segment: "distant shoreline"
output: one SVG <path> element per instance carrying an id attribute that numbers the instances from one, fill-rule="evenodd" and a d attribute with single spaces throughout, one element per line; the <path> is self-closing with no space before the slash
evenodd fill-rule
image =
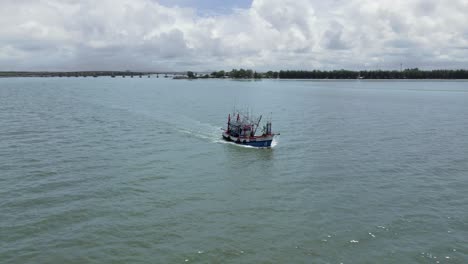
<path id="1" fill-rule="evenodd" d="M 358 71 L 342 70 L 322 71 L 318 70 L 308 71 L 298 71 L 294 70 L 261 72 L 261 73 L 250 70 L 246 70 L 242 69 L 238 70 L 234 69 L 230 72 L 220 71 L 209 73 L 198 73 L 190 71 L 186 72 L 161 72 L 139 71 L 47 71 L 0 71 L 0 78 L 17 77 L 107 77 L 154 78 L 193 79 L 223 79 L 227 78 L 232 79 L 286 79 L 309 80 L 350 80 L 354 79 L 363 80 L 464 80 L 468 79 L 468 70 L 458 69 L 460 70 L 434 70 L 424 71 L 416 68 L 412 69 L 385 71 L 381 70 L 367 71 Z"/>
<path id="2" fill-rule="evenodd" d="M 167 72 L 154 72 L 132 71 L 65 71 L 18 71 L 0 71 L 0 78 L 3 77 L 100 77 L 104 76 L 115 77 L 119 76 L 124 77 L 136 77 L 154 75 L 160 75 L 177 74 L 179 73 Z"/>

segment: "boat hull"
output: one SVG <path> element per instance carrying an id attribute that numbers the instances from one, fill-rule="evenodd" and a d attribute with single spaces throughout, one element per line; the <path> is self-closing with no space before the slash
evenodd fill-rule
<path id="1" fill-rule="evenodd" d="M 270 135 L 264 136 L 244 138 L 242 137 L 235 137 L 230 135 L 226 133 L 223 133 L 223 139 L 227 141 L 232 142 L 236 144 L 255 147 L 264 148 L 272 147 L 271 146 L 274 135 Z"/>

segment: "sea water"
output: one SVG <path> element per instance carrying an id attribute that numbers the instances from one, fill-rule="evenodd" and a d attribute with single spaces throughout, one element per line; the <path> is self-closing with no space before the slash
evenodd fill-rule
<path id="1" fill-rule="evenodd" d="M 271 80 L 251 81 L 213 80 L 173 80 L 162 78 L 100 78 L 22 78 L 0 79 L 0 263 L 370 263 L 468 263 L 468 81 L 330 81 Z M 271 149 L 246 148 L 222 142 L 221 132 L 233 107 L 248 108 L 256 114 L 272 115 L 273 131 L 282 133 Z"/>

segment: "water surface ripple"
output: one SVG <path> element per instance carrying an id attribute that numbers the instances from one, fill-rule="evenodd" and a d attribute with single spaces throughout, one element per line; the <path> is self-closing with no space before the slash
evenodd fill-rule
<path id="1" fill-rule="evenodd" d="M 467 82 L 449 81 L 246 81 L 212 80 L 182 81 L 151 78 L 13 78 L 0 81 L 0 263 L 370 263 L 468 263 L 468 97 Z M 273 129 L 282 133 L 273 149 L 250 149 L 222 143 L 219 131 L 232 107 L 249 107 L 256 113 L 273 114 Z"/>

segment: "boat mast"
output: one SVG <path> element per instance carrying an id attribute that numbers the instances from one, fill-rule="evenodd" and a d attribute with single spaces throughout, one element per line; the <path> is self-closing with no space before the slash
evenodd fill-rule
<path id="1" fill-rule="evenodd" d="M 254 136 L 255 135 L 260 122 L 262 118 L 262 116 L 261 114 L 255 126 L 254 132 Z"/>

